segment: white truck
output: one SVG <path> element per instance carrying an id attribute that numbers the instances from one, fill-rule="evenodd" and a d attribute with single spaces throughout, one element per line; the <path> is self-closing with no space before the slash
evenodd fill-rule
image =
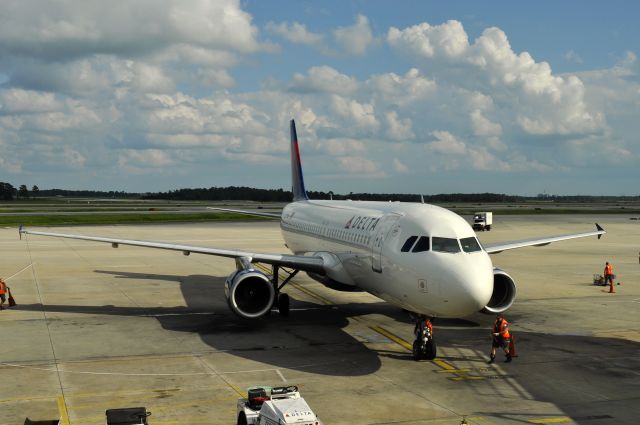
<path id="1" fill-rule="evenodd" d="M 247 392 L 247 398 L 240 398 L 237 402 L 237 425 L 282 425 L 286 424 L 307 425 L 323 425 L 320 420 L 300 395 L 297 386 L 276 387 L 262 386 L 249 388 Z"/>
<path id="2" fill-rule="evenodd" d="M 475 212 L 473 219 L 473 226 L 472 226 L 474 230 L 489 231 L 491 230 L 492 222 L 492 212 Z"/>

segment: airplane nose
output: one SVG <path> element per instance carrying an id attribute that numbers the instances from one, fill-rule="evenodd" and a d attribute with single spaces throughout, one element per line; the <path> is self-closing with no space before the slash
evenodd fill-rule
<path id="1" fill-rule="evenodd" d="M 483 257 L 479 255 L 464 260 L 465 264 L 460 267 L 456 267 L 456 271 L 453 275 L 453 282 L 447 285 L 449 302 L 460 310 L 457 317 L 460 317 L 478 312 L 489 303 L 493 290 L 493 268 L 490 260 L 487 255 Z"/>

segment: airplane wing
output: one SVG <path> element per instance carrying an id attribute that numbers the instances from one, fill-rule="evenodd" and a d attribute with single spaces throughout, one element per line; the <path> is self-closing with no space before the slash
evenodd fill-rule
<path id="1" fill-rule="evenodd" d="M 161 242 L 145 241 L 89 236 L 72 234 L 44 232 L 27 230 L 20 228 L 20 234 L 25 234 L 65 238 L 111 243 L 115 249 L 120 245 L 126 245 L 169 250 L 180 251 L 185 255 L 195 253 L 234 258 L 247 257 L 251 259 L 251 262 L 271 264 L 307 272 L 325 274 L 324 263 L 322 257 L 296 255 L 261 253 L 194 246 Z"/>
<path id="2" fill-rule="evenodd" d="M 222 208 L 212 207 L 207 207 L 207 209 L 226 212 L 231 212 L 255 216 L 274 218 L 281 218 L 281 214 L 277 213 L 273 213 L 253 211 L 242 210 Z"/>
<path id="3" fill-rule="evenodd" d="M 553 242 L 591 236 L 598 236 L 598 240 L 603 234 L 607 234 L 602 227 L 596 223 L 596 231 L 572 234 L 553 236 L 548 237 L 514 241 L 504 242 L 496 244 L 492 244 L 484 246 L 485 251 L 490 254 L 500 253 L 501 252 L 507 250 L 531 246 L 542 246 L 547 245 Z"/>

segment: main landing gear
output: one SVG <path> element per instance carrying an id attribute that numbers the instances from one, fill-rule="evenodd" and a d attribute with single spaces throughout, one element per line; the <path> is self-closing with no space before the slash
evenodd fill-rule
<path id="1" fill-rule="evenodd" d="M 418 317 L 416 320 L 415 332 L 416 338 L 413 343 L 412 350 L 414 361 L 427 360 L 434 360 L 437 354 L 437 348 L 436 343 L 433 337 L 433 330 L 429 319 L 422 317 Z"/>
<path id="2" fill-rule="evenodd" d="M 288 317 L 290 312 L 290 298 L 288 294 L 279 292 L 298 272 L 298 270 L 290 270 L 274 265 L 272 267 L 272 276 L 271 283 L 273 284 L 276 296 L 275 298 L 273 307 L 277 307 L 279 314 L 284 317 Z M 279 272 L 280 270 L 284 271 L 287 275 L 280 285 L 279 283 Z"/>

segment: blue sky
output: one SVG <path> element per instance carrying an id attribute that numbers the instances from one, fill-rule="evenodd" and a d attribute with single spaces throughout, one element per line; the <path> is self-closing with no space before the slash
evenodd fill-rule
<path id="1" fill-rule="evenodd" d="M 111 2 L 62 0 L 53 4 L 30 0 L 6 0 L 0 18 L 0 181 L 54 188 L 144 191 L 162 191 L 185 187 L 240 185 L 268 188 L 289 188 L 287 120 L 296 118 L 308 189 L 339 192 L 471 193 L 488 191 L 515 194 L 639 194 L 640 102 L 638 5 L 634 2 L 561 1 L 523 2 L 350 1 L 118 0 Z"/>

